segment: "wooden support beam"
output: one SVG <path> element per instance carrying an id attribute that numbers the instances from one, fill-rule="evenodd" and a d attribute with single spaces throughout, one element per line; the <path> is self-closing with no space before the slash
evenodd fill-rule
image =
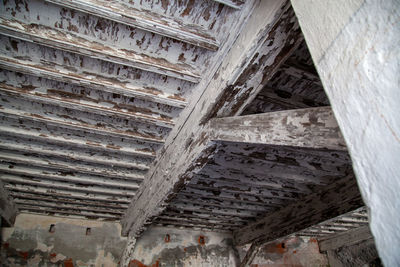
<path id="1" fill-rule="evenodd" d="M 203 124 L 210 119 L 216 117 L 236 116 L 241 114 L 273 76 L 279 68 L 300 44 L 304 40 L 296 18 L 289 2 L 276 13 L 273 23 L 269 24 L 267 29 L 263 30 L 264 35 L 253 44 L 252 51 L 254 53 L 249 54 L 243 53 L 248 57 L 246 61 L 242 63 L 240 70 L 235 70 L 223 94 L 218 97 L 214 105 L 211 106 L 208 115 L 202 119 Z"/>
<path id="2" fill-rule="evenodd" d="M 356 180 L 353 175 L 349 175 L 328 186 L 319 192 L 311 194 L 299 200 L 294 202 L 279 210 L 269 214 L 265 217 L 256 222 L 234 232 L 235 241 L 237 245 L 242 245 L 253 242 L 260 244 L 294 233 L 316 224 L 356 209 L 364 205 L 358 188 Z"/>
<path id="3" fill-rule="evenodd" d="M 2 220 L 5 224 L 5 226 L 11 226 L 14 224 L 16 216 L 17 216 L 18 210 L 16 206 L 14 201 L 5 187 L 4 183 L 0 180 L 0 215 Z M 3 226 L 3 224 L 0 225 Z"/>
<path id="4" fill-rule="evenodd" d="M 345 246 L 350 246 L 366 240 L 373 239 L 373 237 L 368 224 L 364 226 L 353 229 L 337 234 L 333 236 L 330 236 L 326 239 L 322 240 L 319 244 L 320 251 L 323 252 L 330 250 L 334 250 Z"/>
<path id="5" fill-rule="evenodd" d="M 99 17 L 108 19 L 123 24 L 165 36 L 214 51 L 218 50 L 219 45 L 213 36 L 212 36 L 202 28 L 192 24 L 190 25 L 185 25 L 181 20 L 167 17 L 157 16 L 155 14 L 145 10 L 139 10 L 132 7 L 121 2 L 110 2 L 102 0 L 45 0 L 48 2 L 88 13 Z M 232 3 L 237 1 L 228 1 Z M 236 8 L 237 4 L 233 3 Z"/>
<path id="6" fill-rule="evenodd" d="M 216 145 L 210 139 L 205 126 L 210 119 L 219 116 L 233 116 L 240 112 L 245 106 L 249 97 L 256 95 L 283 62 L 301 42 L 302 38 L 296 19 L 288 1 L 250 1 L 243 4 L 241 16 L 247 16 L 248 20 L 235 40 L 226 56 L 207 83 L 199 83 L 206 88 L 194 96 L 189 106 L 180 115 L 180 120 L 170 134 L 163 150 L 159 153 L 144 182 L 133 200 L 132 204 L 121 221 L 123 235 L 130 233 L 137 237 L 156 216 L 160 214 L 176 195 L 205 164 L 216 149 Z M 247 21 L 242 17 L 237 21 Z"/>
<path id="7" fill-rule="evenodd" d="M 247 267 L 251 266 L 251 264 L 257 254 L 260 250 L 262 246 L 258 244 L 254 243 L 252 243 L 248 250 L 239 267 Z"/>
<path id="8" fill-rule="evenodd" d="M 210 121 L 211 139 L 215 141 L 222 141 L 246 143 L 266 144 L 321 149 L 346 150 L 346 145 L 340 131 L 330 107 L 320 107 L 318 108 L 313 108 L 294 110 L 273 112 L 269 113 L 243 116 L 238 117 L 218 118 Z"/>
<path id="9" fill-rule="evenodd" d="M 143 54 L 136 53 L 132 51 L 108 45 L 102 42 L 94 41 L 85 38 L 84 36 L 75 34 L 71 32 L 65 32 L 58 29 L 36 24 L 26 24 L 20 21 L 0 18 L 0 33 L 5 35 L 10 36 L 24 40 L 28 40 L 37 44 L 75 53 L 94 58 L 98 58 L 102 60 L 132 67 L 164 75 L 197 83 L 201 79 L 191 66 L 183 63 L 175 64 L 158 58 L 154 58 Z"/>

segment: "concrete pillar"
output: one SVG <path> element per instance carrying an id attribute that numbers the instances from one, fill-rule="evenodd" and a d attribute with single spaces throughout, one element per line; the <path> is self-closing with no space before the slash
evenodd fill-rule
<path id="1" fill-rule="evenodd" d="M 364 200 L 370 209 L 371 229 L 381 258 L 386 266 L 400 266 L 400 253 L 398 253 L 400 245 L 400 189 L 400 0 L 292 0 L 292 3 L 319 74 L 349 149 L 357 178 Z"/>

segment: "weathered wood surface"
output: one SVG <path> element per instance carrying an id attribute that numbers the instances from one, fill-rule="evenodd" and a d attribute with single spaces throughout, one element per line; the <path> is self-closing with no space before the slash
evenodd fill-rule
<path id="1" fill-rule="evenodd" d="M 275 13 L 274 21 L 264 29 L 262 37 L 252 43 L 253 48 L 251 49 L 253 53 L 245 55 L 250 57 L 246 61 L 242 63 L 240 69 L 234 70 L 231 80 L 227 84 L 223 94 L 219 95 L 216 100 L 216 103 L 209 108 L 208 115 L 202 119 L 203 124 L 213 117 L 224 117 L 237 115 L 241 114 L 261 90 L 273 76 L 283 63 L 301 43 L 303 39 L 297 20 L 289 3 L 280 7 L 282 9 Z"/>
<path id="2" fill-rule="evenodd" d="M 3 222 L 5 222 L 5 226 L 12 226 L 18 213 L 18 210 L 13 199 L 10 195 L 8 191 L 5 187 L 2 181 L 0 179 L 0 215 Z"/>
<path id="3" fill-rule="evenodd" d="M 350 175 L 345 177 L 333 184 L 326 187 L 320 192 L 309 195 L 281 209 L 267 215 L 258 221 L 234 232 L 235 241 L 237 245 L 241 245 L 253 242 L 261 243 L 270 241 L 296 232 L 304 229 L 310 226 L 332 218 L 360 207 L 364 205 L 354 175 Z"/>
<path id="4" fill-rule="evenodd" d="M 369 239 L 373 239 L 373 237 L 368 225 L 361 227 L 357 228 L 340 233 L 328 238 L 323 240 L 319 242 L 319 247 L 321 252 L 332 250 L 345 246 L 350 246 Z"/>
<path id="5" fill-rule="evenodd" d="M 204 86 L 197 90 L 195 82 L 208 83 L 236 38 L 243 21 L 247 20 L 246 12 L 254 5 L 248 5 L 243 14 L 231 8 L 212 1 L 139 1 L 112 2 L 100 0 L 80 1 L 11 0 L 0 4 L 0 68 L 0 156 L 1 164 L 0 176 L 18 197 L 18 204 L 26 211 L 52 213 L 59 207 L 53 203 L 45 205 L 50 193 L 54 196 L 63 196 L 57 215 L 80 215 L 78 201 L 85 196 L 94 200 L 99 200 L 99 206 L 91 205 L 91 210 L 85 210 L 81 215 L 95 218 L 94 213 L 107 219 L 118 219 L 122 209 L 115 210 L 118 214 L 105 210 L 101 203 L 126 202 L 135 193 L 157 152 L 162 146 L 181 112 L 189 103 L 191 94 L 202 95 Z M 37 202 L 26 197 L 28 191 L 35 192 Z"/>
<path id="6" fill-rule="evenodd" d="M 244 0 L 213 0 L 215 1 L 231 7 L 236 9 L 240 9 L 243 4 L 244 4 Z"/>
<path id="7" fill-rule="evenodd" d="M 258 66 L 262 66 L 260 73 L 267 73 L 263 78 L 268 79 L 289 53 L 297 45 L 297 41 L 301 34 L 294 20 L 292 11 L 288 10 L 287 1 L 263 1 L 259 3 L 248 1 L 242 6 L 241 15 L 246 13 L 248 17 L 237 20 L 241 25 L 233 24 L 237 28 L 244 27 L 234 44 L 228 43 L 231 48 L 219 67 L 219 71 L 206 83 L 200 83 L 205 89 L 204 93 L 193 96 L 191 105 L 181 113 L 181 120 L 177 122 L 177 126 L 172 131 L 163 149 L 150 170 L 147 178 L 134 199 L 130 208 L 122 220 L 123 234 L 127 234 L 131 230 L 133 235 L 138 235 L 145 229 L 145 224 L 162 212 L 164 208 L 191 178 L 192 175 L 202 168 L 213 150 L 212 145 L 206 145 L 208 136 L 202 136 L 204 125 L 211 118 L 215 117 L 218 110 L 227 115 L 232 115 L 241 108 L 243 102 L 238 98 L 233 97 L 237 92 L 236 88 L 246 95 L 255 88 L 259 88 L 260 78 L 255 79 L 244 86 L 244 79 L 259 71 Z M 225 99 L 235 105 L 235 108 L 227 107 L 214 99 Z M 279 27 L 286 28 L 286 25 L 290 29 L 286 31 Z M 226 97 L 233 92 L 232 98 Z M 262 63 L 258 62 L 260 58 L 264 59 Z M 255 8 L 251 16 L 248 15 Z M 207 151 L 208 155 L 204 153 L 207 149 L 211 151 Z M 287 45 L 282 47 L 282 42 Z M 247 24 L 243 23 L 248 19 Z"/>
<path id="8" fill-rule="evenodd" d="M 307 228 L 295 234 L 296 236 L 315 237 L 319 240 L 323 240 L 328 239 L 344 232 L 365 226 L 368 226 L 368 215 L 366 207 L 362 207 L 355 210 L 333 218 Z"/>
<path id="9" fill-rule="evenodd" d="M 182 63 L 177 64 L 144 55 L 138 54 L 133 51 L 119 49 L 98 41 L 96 42 L 76 35 L 70 32 L 66 33 L 42 25 L 28 24 L 15 20 L 9 20 L 0 18 L 0 31 L 3 35 L 12 36 L 46 46 L 76 53 L 110 62 L 128 66 L 160 74 L 182 79 L 193 82 L 199 82 L 200 76 L 196 73 L 191 66 Z"/>
<path id="10" fill-rule="evenodd" d="M 250 115 L 237 117 L 219 118 L 210 121 L 210 125 L 212 133 L 211 139 L 215 141 L 222 141 L 265 144 L 300 147 L 306 147 L 318 149 L 346 150 L 346 145 L 330 107 L 321 107 L 319 108 L 313 108 L 297 110 L 282 111 L 263 114 Z"/>
<path id="11" fill-rule="evenodd" d="M 2 55 L 0 57 L 0 67 L 17 72 L 35 76 L 43 77 L 52 80 L 74 84 L 80 86 L 89 86 L 101 91 L 105 91 L 114 94 L 121 94 L 129 97 L 133 97 L 158 103 L 182 108 L 186 106 L 186 102 L 180 97 L 161 92 L 157 89 L 153 87 L 148 88 L 141 86 L 137 86 L 121 81 L 115 80 L 111 78 L 102 76 L 95 73 L 86 72 L 82 73 L 76 73 L 74 69 L 64 67 L 66 66 L 43 62 L 36 63 L 29 58 L 22 59 L 6 57 Z"/>
<path id="12" fill-rule="evenodd" d="M 186 25 L 179 18 L 170 18 L 161 16 L 149 11 L 136 9 L 129 5 L 122 2 L 116 2 L 110 3 L 106 1 L 98 0 L 87 0 L 83 1 L 77 0 L 45 0 L 48 2 L 85 12 L 130 26 L 134 27 L 165 36 L 201 47 L 215 51 L 218 50 L 219 45 L 215 38 L 204 29 L 196 25 Z"/>
<path id="13" fill-rule="evenodd" d="M 247 106 L 242 115 L 262 113 L 289 109 L 326 106 L 330 105 L 329 101 L 325 93 L 316 71 L 305 41 L 303 41 L 287 60 L 278 69 L 275 74 L 267 83 L 254 99 L 251 104 Z"/>
<path id="14" fill-rule="evenodd" d="M 253 242 L 246 253 L 245 257 L 244 257 L 239 266 L 240 267 L 250 267 L 252 262 L 257 254 L 260 250 L 261 249 L 261 245 L 254 243 Z"/>

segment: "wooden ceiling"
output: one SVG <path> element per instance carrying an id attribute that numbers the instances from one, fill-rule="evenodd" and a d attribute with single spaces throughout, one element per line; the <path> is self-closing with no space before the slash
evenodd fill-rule
<path id="1" fill-rule="evenodd" d="M 279 236 L 243 239 L 243 233 L 272 216 L 290 217 L 285 209 L 292 207 L 295 215 L 306 206 L 313 220 L 297 224 L 288 219 L 289 227 L 279 234 L 289 234 L 357 208 L 363 205 L 354 178 L 349 156 L 293 11 L 288 1 L 168 1 L 40 0 L 4 0 L 0 10 L 0 177 L 20 211 L 103 220 L 121 220 L 124 234 L 137 236 L 151 224 L 234 232 L 238 243 L 261 241 Z M 346 196 L 340 208 L 332 204 L 339 195 Z M 222 133 L 221 126 L 231 130 L 233 137 Z M 316 202 L 325 193 L 328 197 L 326 201 Z M 253 123 L 253 128 L 242 130 Z"/>

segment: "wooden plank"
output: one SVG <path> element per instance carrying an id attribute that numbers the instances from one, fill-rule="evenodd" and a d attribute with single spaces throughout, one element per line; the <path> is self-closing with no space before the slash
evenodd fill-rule
<path id="1" fill-rule="evenodd" d="M 235 9 L 240 9 L 241 7 L 244 3 L 244 1 L 242 0 L 213 0 L 215 1 L 225 5 L 231 7 Z"/>
<path id="2" fill-rule="evenodd" d="M 252 243 L 247 252 L 241 263 L 239 267 L 250 267 L 252 262 L 254 259 L 256 255 L 260 250 L 262 246 L 258 244 L 254 243 Z"/>
<path id="3" fill-rule="evenodd" d="M 71 129 L 77 131 L 85 131 L 96 134 L 104 136 L 119 138 L 125 138 L 129 140 L 135 140 L 157 144 L 161 144 L 164 143 L 163 139 L 158 136 L 145 135 L 135 131 L 125 131 L 117 129 L 111 129 L 105 126 L 99 125 L 94 125 L 82 122 L 78 123 L 69 121 L 65 121 L 55 118 L 50 117 L 46 117 L 39 115 L 16 110 L 9 109 L 5 108 L 0 108 L 0 116 L 10 118 L 17 119 L 22 119 L 30 121 L 34 123 L 39 122 L 55 127 L 62 129 Z"/>
<path id="4" fill-rule="evenodd" d="M 0 215 L 3 223 L 4 222 L 5 222 L 5 226 L 10 227 L 8 226 L 13 226 L 16 217 L 18 213 L 18 209 L 13 199 L 10 195 L 8 191 L 5 187 L 4 183 L 0 180 Z M 0 225 L 3 226 L 3 224 Z"/>
<path id="5" fill-rule="evenodd" d="M 211 139 L 215 141 L 223 141 L 249 143 L 279 145 L 283 146 L 304 147 L 318 149 L 347 150 L 345 143 L 330 107 L 319 107 L 297 110 L 281 111 L 268 113 L 243 116 L 238 117 L 218 118 L 210 121 L 210 125 L 212 133 Z"/>
<path id="6" fill-rule="evenodd" d="M 37 194 L 36 191 L 29 192 L 24 192 L 17 190 L 9 190 L 11 196 L 15 199 L 27 200 L 34 201 L 41 201 L 53 203 L 59 203 L 79 205 L 90 207 L 92 206 L 96 207 L 109 208 L 118 211 L 118 210 L 122 211 L 127 208 L 127 205 L 122 204 L 118 203 L 109 203 L 105 202 L 100 198 L 93 199 L 89 198 L 83 198 L 75 197 L 71 195 L 62 197 L 54 193 L 43 193 Z"/>
<path id="7" fill-rule="evenodd" d="M 285 108 L 286 109 L 290 109 L 305 108 L 321 106 L 326 106 L 325 104 L 316 102 L 307 98 L 297 95 L 288 94 L 287 92 L 284 92 L 270 88 L 264 88 L 257 96 L 255 99 L 256 100 L 264 102 L 270 102 L 276 104 Z"/>
<path id="8" fill-rule="evenodd" d="M 86 192 L 79 192 L 67 189 L 66 190 L 54 188 L 43 187 L 36 185 L 10 184 L 6 184 L 5 187 L 10 193 L 12 195 L 20 195 L 33 194 L 39 196 L 48 196 L 56 199 L 61 198 L 75 199 L 81 202 L 90 201 L 94 202 L 100 206 L 108 203 L 118 205 L 126 209 L 131 200 L 129 196 L 122 197 L 108 196 L 93 194 Z"/>
<path id="9" fill-rule="evenodd" d="M 242 245 L 253 242 L 261 243 L 270 241 L 293 233 L 299 231 L 316 224 L 356 209 L 364 205 L 355 179 L 353 175 L 350 175 L 328 186 L 319 192 L 311 194 L 281 209 L 269 214 L 260 220 L 234 232 L 235 241 L 237 245 Z"/>
<path id="10" fill-rule="evenodd" d="M 18 96 L 21 100 L 46 104 L 75 110 L 84 112 L 100 114 L 105 116 L 114 117 L 118 117 L 148 124 L 152 124 L 163 127 L 171 128 L 175 125 L 171 117 L 161 116 L 157 113 L 143 114 L 136 112 L 125 111 L 114 107 L 110 108 L 102 107 L 94 105 L 82 103 L 73 99 L 71 95 L 67 97 L 54 97 L 44 93 L 34 92 L 30 92 L 24 88 L 11 86 L 0 82 L 0 95 L 7 100 L 7 96 L 13 97 Z"/>
<path id="11" fill-rule="evenodd" d="M 0 18 L 0 33 L 9 36 L 33 42 L 41 45 L 72 52 L 94 58 L 98 58 L 102 60 L 132 67 L 164 75 L 197 83 L 200 79 L 199 74 L 195 73 L 192 67 L 184 63 L 180 63 L 176 64 L 169 62 L 164 59 L 154 58 L 143 54 L 139 54 L 132 51 L 107 45 L 104 43 L 90 40 L 72 33 L 58 30 L 58 29 L 36 24 L 26 24 L 20 21 Z"/>
<path id="12" fill-rule="evenodd" d="M 57 209 L 63 210 L 64 209 L 80 211 L 86 211 L 98 213 L 103 214 L 112 214 L 117 216 L 121 216 L 123 214 L 124 210 L 112 208 L 89 207 L 84 204 L 74 203 L 66 203 L 60 202 L 54 203 L 54 201 L 45 201 L 36 199 L 34 200 L 23 199 L 18 197 L 14 198 L 16 204 L 18 205 L 22 205 L 35 207 L 39 207 Z"/>
<path id="13" fill-rule="evenodd" d="M 93 175 L 101 177 L 106 177 L 112 179 L 112 178 L 124 180 L 128 180 L 140 182 L 144 179 L 144 175 L 139 173 L 135 173 L 130 169 L 123 169 L 115 167 L 111 169 L 107 166 L 95 165 L 89 165 L 78 161 L 68 160 L 64 158 L 58 158 L 51 155 L 49 157 L 43 156 L 37 158 L 37 154 L 26 151 L 12 151 L 2 148 L 0 155 L 0 161 L 11 165 L 18 164 L 26 166 L 34 166 L 44 168 L 50 170 L 55 170 L 61 173 L 73 173 Z"/>
<path id="14" fill-rule="evenodd" d="M 233 74 L 223 94 L 219 95 L 214 105 L 211 106 L 208 115 L 202 119 L 202 123 L 206 122 L 210 119 L 216 117 L 221 117 L 236 116 L 242 113 L 245 109 L 252 101 L 285 61 L 301 43 L 304 40 L 296 18 L 289 2 L 275 14 L 275 20 L 264 31 L 264 35 L 253 44 L 254 53 L 248 54 L 249 58 L 244 62 L 241 69 Z"/>
<path id="15" fill-rule="evenodd" d="M 120 215 L 113 214 L 99 213 L 92 211 L 78 211 L 74 209 L 64 208 L 60 208 L 54 207 L 56 208 L 44 207 L 39 207 L 22 204 L 19 204 L 19 209 L 24 212 L 27 212 L 43 214 L 54 216 L 66 216 L 64 215 L 70 216 L 70 215 L 78 217 L 84 217 L 88 219 L 106 219 L 114 221 L 118 221 L 120 219 Z"/>
<path id="16" fill-rule="evenodd" d="M 0 127 L 0 134 L 3 138 L 0 143 L 4 146 L 8 143 L 13 143 L 12 138 L 7 140 L 6 136 L 32 140 L 33 142 L 50 144 L 62 147 L 72 147 L 78 150 L 81 149 L 89 151 L 112 154 L 116 153 L 138 159 L 142 157 L 147 159 L 147 163 L 150 162 L 149 158 L 153 158 L 153 154 L 131 149 L 125 149 L 122 147 L 115 146 L 76 139 L 67 139 L 60 137 L 54 136 L 50 136 L 43 133 L 37 133 L 28 131 L 24 129 L 17 129 L 10 127 Z M 139 164 L 140 160 L 137 161 Z M 146 161 L 141 162 L 145 163 Z"/>
<path id="17" fill-rule="evenodd" d="M 322 87 L 323 86 L 319 77 L 315 70 L 311 70 L 308 66 L 304 66 L 297 64 L 294 62 L 287 61 L 282 67 L 281 65 L 281 70 L 285 72 L 287 74 L 296 77 L 300 79 L 305 79 L 311 81 L 317 85 L 321 86 Z"/>
<path id="18" fill-rule="evenodd" d="M 155 162 L 149 171 L 147 177 L 132 202 L 131 206 L 121 221 L 123 235 L 130 233 L 134 236 L 138 236 L 146 228 L 146 224 L 162 212 L 165 207 L 175 196 L 206 163 L 216 148 L 214 144 L 210 143 L 207 135 L 203 130 L 209 119 L 214 117 L 219 109 L 226 116 L 233 115 L 242 108 L 244 96 L 249 96 L 245 92 L 259 87 L 260 79 L 256 79 L 244 86 L 242 82 L 252 76 L 262 65 L 260 73 L 265 73 L 265 81 L 269 79 L 269 74 L 272 74 L 290 52 L 287 52 L 296 46 L 297 40 L 301 33 L 297 26 L 293 12 L 285 13 L 290 5 L 287 1 L 264 1 L 256 2 L 250 1 L 242 6 L 241 17 L 237 20 L 241 25 L 233 24 L 235 31 L 243 27 L 238 36 L 232 36 L 232 43 L 228 43 L 230 50 L 207 80 L 199 85 L 206 88 L 193 96 L 190 106 L 181 113 L 179 121 L 170 134 L 163 150 L 158 154 Z M 217 104 L 214 99 L 224 99 L 228 95 L 232 96 L 225 99 L 236 107 L 232 108 Z M 235 98 L 237 91 L 231 88 L 243 89 L 241 97 Z M 268 58 L 268 62 L 260 63 L 257 54 L 264 59 Z M 282 23 L 282 18 L 287 23 Z M 288 44 L 282 47 L 282 43 Z M 293 30 L 282 30 L 288 28 Z M 253 64 L 248 64 L 249 60 Z"/>
<path id="19" fill-rule="evenodd" d="M 324 252 L 330 250 L 334 250 L 341 247 L 345 246 L 349 246 L 360 242 L 365 240 L 372 239 L 373 239 L 373 237 L 368 225 L 365 226 L 349 230 L 338 234 L 333 236 L 330 236 L 322 241 L 319 242 L 319 247 L 321 252 Z"/>
<path id="20" fill-rule="evenodd" d="M 161 16 L 154 13 L 147 12 L 144 10 L 138 10 L 121 2 L 112 2 L 100 0 L 87 0 L 83 1 L 79 0 L 45 0 L 48 2 L 88 13 L 100 17 L 130 26 L 141 29 L 188 43 L 214 51 L 218 50 L 219 44 L 210 33 L 198 26 L 194 25 L 185 25 L 181 20 Z"/>
<path id="21" fill-rule="evenodd" d="M 50 189 L 57 189 L 74 191 L 79 192 L 84 192 L 89 194 L 108 195 L 118 197 L 132 197 L 136 194 L 133 191 L 129 190 L 110 188 L 106 188 L 99 186 L 95 186 L 81 185 L 77 183 L 56 181 L 46 181 L 39 179 L 34 179 L 34 177 L 29 177 L 29 179 L 26 177 L 8 174 L 0 174 L 0 179 L 4 183 L 25 185 L 29 186 L 38 187 L 42 187 Z"/>
<path id="22" fill-rule="evenodd" d="M 37 143 L 22 143 L 6 141 L 3 138 L 0 142 L 0 147 L 3 151 L 3 149 L 28 153 L 48 157 L 52 157 L 63 158 L 67 160 L 76 161 L 80 161 L 92 164 L 98 164 L 102 166 L 112 166 L 130 169 L 130 170 L 134 171 L 136 169 L 138 173 L 143 173 L 150 168 L 148 164 L 139 161 L 134 163 L 125 161 L 121 161 L 117 159 L 118 155 L 113 155 L 114 157 L 110 155 L 99 153 L 90 152 L 85 150 L 71 149 L 60 149 L 58 145 L 54 145 Z"/>
<path id="23" fill-rule="evenodd" d="M 186 101 L 181 98 L 174 95 L 165 93 L 155 88 L 147 88 L 124 83 L 117 80 L 94 73 L 79 73 L 72 71 L 54 63 L 50 64 L 46 64 L 46 62 L 35 63 L 33 60 L 12 58 L 7 56 L 0 55 L 0 67 L 9 70 L 34 76 L 42 77 L 44 78 L 61 82 L 70 83 L 76 85 L 90 87 L 102 91 L 124 95 L 124 96 L 135 97 L 149 101 L 181 108 L 183 108 L 187 105 Z"/>
<path id="24" fill-rule="evenodd" d="M 0 162 L 0 173 L 4 173 L 26 177 L 32 177 L 36 179 L 51 181 L 61 181 L 75 183 L 85 186 L 86 185 L 91 186 L 89 185 L 103 186 L 106 188 L 118 188 L 126 190 L 135 191 L 139 188 L 141 182 L 113 179 L 102 177 L 92 176 L 73 173 L 69 174 L 61 173 L 58 171 L 33 167 L 29 167 L 18 165 L 11 165 L 4 163 Z M 12 168 L 8 167 L 12 166 Z"/>

